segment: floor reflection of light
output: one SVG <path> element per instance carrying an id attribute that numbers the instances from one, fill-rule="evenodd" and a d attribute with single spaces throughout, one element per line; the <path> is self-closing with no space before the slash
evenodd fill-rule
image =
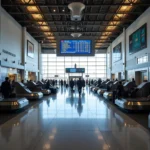
<path id="1" fill-rule="evenodd" d="M 49 140 L 53 140 L 54 139 L 54 135 L 50 135 L 49 138 Z"/>
<path id="2" fill-rule="evenodd" d="M 52 131 L 55 135 L 57 131 L 57 129 L 55 128 L 53 128 Z"/>
<path id="3" fill-rule="evenodd" d="M 106 144 L 103 145 L 103 150 L 106 150 L 110 147 Z"/>
<path id="4" fill-rule="evenodd" d="M 49 150 L 50 148 L 50 144 L 48 143 L 46 143 L 43 148 L 45 150 Z"/>
<path id="5" fill-rule="evenodd" d="M 65 119 L 74 118 L 79 118 L 79 116 L 77 110 L 77 109 L 79 98 L 78 92 L 73 93 L 73 96 L 71 97 L 69 89 L 64 93 L 64 88 L 62 93 L 60 89 L 57 94 L 57 99 L 53 101 L 53 100 L 50 101 L 50 105 L 49 108 L 46 101 L 43 101 L 42 106 L 43 107 L 42 111 L 43 119 L 47 119 L 56 117 L 59 118 L 67 118 Z M 110 113 L 108 108 L 106 106 L 105 102 L 100 98 L 95 95 L 89 95 L 88 91 L 85 90 L 84 94 L 83 92 L 81 98 L 81 99 L 83 110 L 80 116 L 80 119 L 86 118 L 90 119 L 95 119 L 99 118 L 101 119 L 108 118 Z"/>
<path id="6" fill-rule="evenodd" d="M 99 140 L 103 140 L 103 136 L 99 135 L 98 138 Z"/>

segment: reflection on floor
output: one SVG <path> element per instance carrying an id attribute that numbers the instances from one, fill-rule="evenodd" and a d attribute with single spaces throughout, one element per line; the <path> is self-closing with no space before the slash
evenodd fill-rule
<path id="1" fill-rule="evenodd" d="M 85 89 L 80 98 L 77 92 L 72 94 L 69 89 L 61 88 L 56 96 L 46 97 L 44 101 L 28 109 L 9 121 L 4 124 L 0 126 L 0 148 L 3 150 L 84 150 L 82 149 L 91 150 L 150 150 L 150 135 L 148 131 L 140 125 L 119 110 L 115 107 L 99 98 L 89 91 L 89 87 Z"/>

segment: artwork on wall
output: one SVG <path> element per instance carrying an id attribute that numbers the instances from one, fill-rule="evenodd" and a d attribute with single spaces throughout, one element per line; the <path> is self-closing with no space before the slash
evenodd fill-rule
<path id="1" fill-rule="evenodd" d="M 129 36 L 129 54 L 132 54 L 137 52 L 147 47 L 147 24 L 145 24 L 142 26 Z"/>
<path id="2" fill-rule="evenodd" d="M 114 47 L 113 50 L 113 62 L 115 62 L 121 60 L 122 56 L 122 44 L 120 43 Z"/>
<path id="3" fill-rule="evenodd" d="M 31 43 L 28 39 L 27 42 L 27 56 L 28 56 L 32 58 L 34 58 L 34 47 L 33 43 Z"/>

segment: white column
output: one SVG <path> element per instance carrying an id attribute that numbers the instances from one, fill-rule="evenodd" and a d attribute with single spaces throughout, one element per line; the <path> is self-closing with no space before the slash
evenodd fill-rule
<path id="1" fill-rule="evenodd" d="M 112 69 L 112 62 L 113 64 L 112 59 L 112 42 L 110 45 L 110 77 L 111 79 Z"/>
<path id="2" fill-rule="evenodd" d="M 2 54 L 1 43 L 1 0 L 0 1 L 0 61 L 1 59 L 1 54 L 2 56 L 1 52 Z"/>
<path id="3" fill-rule="evenodd" d="M 24 66 L 24 72 L 23 76 L 25 83 L 27 79 L 28 81 L 28 71 L 26 71 L 26 65 L 27 61 L 26 63 L 27 59 L 26 60 L 27 56 L 27 48 L 26 35 L 26 27 L 23 27 L 22 30 L 22 63 Z"/>
<path id="4" fill-rule="evenodd" d="M 1 59 L 2 52 L 1 43 L 1 0 L 0 1 L 0 61 Z M 2 80 L 1 75 L 1 74 L 0 75 L 0 86 L 2 81 L 1 80 Z M 1 73 L 1 65 L 0 66 L 0 73 Z"/>
<path id="5" fill-rule="evenodd" d="M 123 54 L 123 69 L 124 79 L 126 80 L 127 79 L 126 74 L 126 29 L 124 27 L 123 32 L 124 40 L 123 44 L 124 42 L 123 49 L 124 49 Z"/>
<path id="6" fill-rule="evenodd" d="M 41 80 L 42 78 L 42 62 L 41 53 L 42 55 L 41 50 L 41 44 L 39 42 L 38 47 L 38 71 L 39 69 L 38 76 L 38 80 Z"/>

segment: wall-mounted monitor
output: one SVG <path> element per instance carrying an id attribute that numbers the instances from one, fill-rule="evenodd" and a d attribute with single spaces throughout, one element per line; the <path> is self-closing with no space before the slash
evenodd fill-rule
<path id="1" fill-rule="evenodd" d="M 66 68 L 66 73 L 85 73 L 85 68 Z"/>
<path id="2" fill-rule="evenodd" d="M 129 54 L 132 54 L 137 52 L 147 47 L 147 24 L 145 24 L 142 26 L 137 30 L 129 36 Z"/>
<path id="3" fill-rule="evenodd" d="M 94 54 L 93 41 L 88 39 L 61 39 L 60 41 L 59 39 L 57 50 L 57 56 L 94 56 Z"/>
<path id="4" fill-rule="evenodd" d="M 117 62 L 117 61 L 121 60 L 122 56 L 122 44 L 120 43 L 114 47 L 113 50 L 113 62 Z"/>

